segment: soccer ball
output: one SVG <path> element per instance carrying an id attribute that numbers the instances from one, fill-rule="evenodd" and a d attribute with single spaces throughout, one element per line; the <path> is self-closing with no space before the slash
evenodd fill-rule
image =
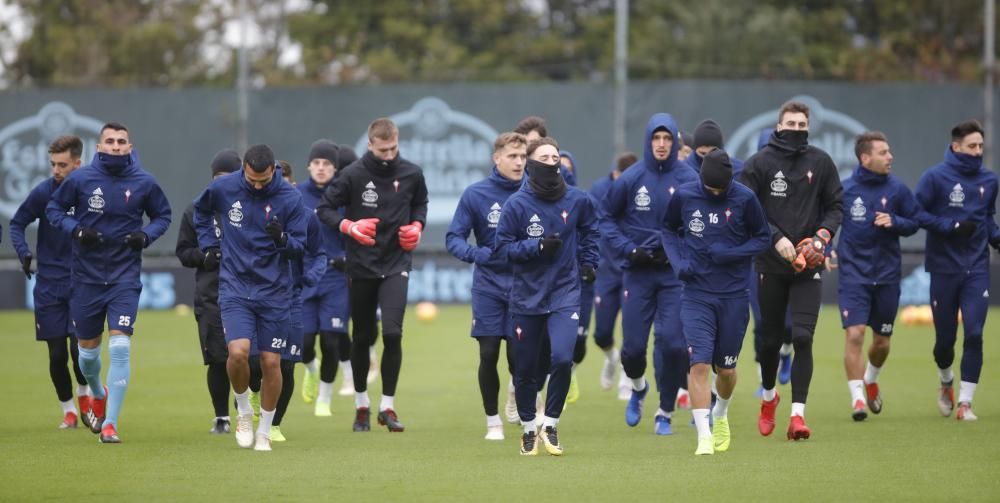
<path id="1" fill-rule="evenodd" d="M 418 303 L 415 307 L 415 312 L 417 319 L 423 322 L 430 322 L 436 319 L 438 315 L 438 308 L 434 303 L 425 301 Z"/>
<path id="2" fill-rule="evenodd" d="M 190 306 L 182 303 L 175 306 L 175 314 L 179 316 L 185 317 L 190 315 L 192 311 Z"/>

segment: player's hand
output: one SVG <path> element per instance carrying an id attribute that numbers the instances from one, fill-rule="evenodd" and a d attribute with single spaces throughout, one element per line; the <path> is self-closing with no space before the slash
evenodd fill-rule
<path id="1" fill-rule="evenodd" d="M 125 238 L 125 244 L 134 251 L 140 251 L 147 247 L 149 243 L 148 235 L 141 231 L 136 231 L 128 234 Z"/>
<path id="2" fill-rule="evenodd" d="M 492 250 L 488 247 L 480 247 L 475 249 L 473 253 L 473 262 L 476 264 L 486 264 L 491 260 L 492 256 Z"/>
<path id="3" fill-rule="evenodd" d="M 21 260 L 22 270 L 29 281 L 32 277 L 31 264 L 33 260 L 33 256 L 31 253 L 27 253 Z"/>
<path id="4" fill-rule="evenodd" d="M 328 260 L 328 269 L 334 269 L 341 272 L 345 271 L 346 265 L 346 257 L 336 257 Z"/>
<path id="5" fill-rule="evenodd" d="M 375 246 L 376 226 L 381 220 L 377 218 L 368 218 L 356 221 L 352 221 L 347 219 L 343 219 L 340 224 L 339 229 L 343 234 L 346 234 L 363 246 Z"/>
<path id="6" fill-rule="evenodd" d="M 539 240 L 539 255 L 546 258 L 550 258 L 554 257 L 562 245 L 562 241 L 558 233 L 557 233 Z"/>
<path id="7" fill-rule="evenodd" d="M 893 220 L 891 215 L 887 213 L 881 212 L 876 212 L 876 217 L 874 221 L 874 225 L 878 227 L 889 228 L 893 227 Z"/>
<path id="8" fill-rule="evenodd" d="M 665 266 L 669 264 L 669 259 L 665 251 L 661 246 L 654 249 L 650 255 L 651 263 L 655 265 Z"/>
<path id="9" fill-rule="evenodd" d="M 816 238 L 805 238 L 796 245 L 797 259 L 800 257 L 805 260 L 806 268 L 811 269 L 823 265 L 825 261 L 824 248 Z"/>
<path id="10" fill-rule="evenodd" d="M 203 258 L 202 265 L 203 270 L 208 271 L 213 271 L 218 269 L 221 259 L 221 249 L 214 247 L 206 250 Z"/>
<path id="11" fill-rule="evenodd" d="M 966 221 L 962 221 L 956 222 L 952 233 L 957 236 L 963 238 L 968 238 L 975 232 L 977 228 L 977 224 L 972 221 L 964 220 Z"/>
<path id="12" fill-rule="evenodd" d="M 774 248 L 781 257 L 790 263 L 795 261 L 797 253 L 795 247 L 787 237 L 783 237 L 775 243 Z"/>
<path id="13" fill-rule="evenodd" d="M 401 248 L 406 251 L 413 251 L 419 244 L 423 227 L 423 226 L 419 221 L 415 221 L 410 224 L 401 226 L 398 232 L 398 236 Z"/>
<path id="14" fill-rule="evenodd" d="M 83 248 L 93 248 L 104 244 L 103 234 L 95 229 L 81 226 L 74 231 L 73 236 L 80 244 Z"/>
<path id="15" fill-rule="evenodd" d="M 273 217 L 266 225 L 265 230 L 269 236 L 273 240 L 277 247 L 282 248 L 286 246 L 287 242 L 287 236 L 284 231 L 282 226 L 277 217 Z"/>
<path id="16" fill-rule="evenodd" d="M 584 283 L 591 284 L 596 280 L 596 271 L 594 267 L 590 265 L 585 265 L 581 267 L 580 274 L 581 279 Z"/>
<path id="17" fill-rule="evenodd" d="M 829 257 L 826 257 L 825 264 L 825 269 L 828 273 L 838 268 L 838 256 L 835 250 L 832 250 Z"/>
<path id="18" fill-rule="evenodd" d="M 631 265 L 635 266 L 648 265 L 653 263 L 653 256 L 649 252 L 642 248 L 635 248 L 629 253 L 628 258 Z"/>

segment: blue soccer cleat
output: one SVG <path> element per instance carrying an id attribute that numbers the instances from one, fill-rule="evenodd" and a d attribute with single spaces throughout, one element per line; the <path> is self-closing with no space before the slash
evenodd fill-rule
<path id="1" fill-rule="evenodd" d="M 672 433 L 671 419 L 667 417 L 661 415 L 657 415 L 654 419 L 655 423 L 654 431 L 656 435 L 671 435 Z"/>
<path id="2" fill-rule="evenodd" d="M 636 391 L 633 389 L 631 396 L 626 407 L 625 416 L 626 422 L 628 426 L 633 427 L 639 424 L 642 414 L 642 409 L 645 397 L 649 390 L 649 385 L 647 381 L 643 390 L 641 391 Z"/>
<path id="3" fill-rule="evenodd" d="M 792 362 L 792 355 L 790 352 L 789 354 L 780 356 L 778 379 L 781 385 L 788 384 L 791 378 Z"/>

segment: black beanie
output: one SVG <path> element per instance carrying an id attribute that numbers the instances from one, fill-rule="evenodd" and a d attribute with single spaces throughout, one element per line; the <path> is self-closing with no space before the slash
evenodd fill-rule
<path id="1" fill-rule="evenodd" d="M 314 142 L 311 146 L 308 161 L 309 162 L 315 159 L 325 159 L 336 165 L 338 160 L 338 147 L 334 142 L 325 139 L 321 139 Z M 336 167 L 340 167 L 338 164 Z"/>
<path id="2" fill-rule="evenodd" d="M 694 132 L 694 135 L 692 148 L 696 148 L 702 146 L 711 146 L 719 148 L 723 148 L 723 136 L 721 128 L 714 120 L 708 119 L 698 124 Z"/>
<path id="3" fill-rule="evenodd" d="M 211 163 L 212 174 L 215 176 L 221 173 L 231 173 L 240 170 L 242 166 L 242 162 L 240 156 L 235 150 L 229 149 L 225 149 L 216 154 Z"/>
<path id="4" fill-rule="evenodd" d="M 716 149 L 706 154 L 702 162 L 700 174 L 701 180 L 704 185 L 711 188 L 724 190 L 728 189 L 732 181 L 733 175 L 733 169 L 731 161 L 727 153 L 724 150 Z"/>
<path id="5" fill-rule="evenodd" d="M 357 160 L 358 158 L 354 150 L 349 145 L 338 145 L 338 157 L 336 165 L 338 169 L 338 175 L 340 169 L 345 168 L 349 165 Z"/>

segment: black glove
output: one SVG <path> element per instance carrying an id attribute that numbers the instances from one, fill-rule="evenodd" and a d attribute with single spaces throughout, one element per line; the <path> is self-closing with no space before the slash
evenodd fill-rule
<path id="1" fill-rule="evenodd" d="M 594 267 L 589 265 L 585 265 L 581 267 L 580 274 L 581 279 L 584 283 L 591 284 L 596 280 L 596 271 Z"/>
<path id="2" fill-rule="evenodd" d="M 955 235 L 964 238 L 968 238 L 975 232 L 977 228 L 977 224 L 975 222 L 966 220 L 967 221 L 961 221 L 956 223 L 952 233 Z"/>
<path id="3" fill-rule="evenodd" d="M 102 233 L 90 227 L 83 227 L 81 226 L 76 229 L 73 235 L 75 239 L 79 242 L 82 247 L 87 248 L 93 248 L 103 244 L 104 240 Z"/>
<path id="4" fill-rule="evenodd" d="M 283 248 L 287 243 L 287 235 L 284 233 L 282 224 L 278 221 L 277 217 L 273 217 L 271 221 L 265 226 L 265 230 L 279 248 Z"/>
<path id="5" fill-rule="evenodd" d="M 203 260 L 202 266 L 205 271 L 213 271 L 218 269 L 221 258 L 221 249 L 213 247 L 206 250 Z"/>
<path id="6" fill-rule="evenodd" d="M 140 251 L 148 245 L 148 237 L 143 231 L 136 231 L 128 234 L 125 239 L 125 244 L 130 248 L 136 251 Z"/>
<path id="7" fill-rule="evenodd" d="M 539 240 L 539 254 L 543 257 L 550 258 L 555 256 L 561 246 L 562 241 L 557 232 L 556 234 L 543 238 Z"/>
<path id="8" fill-rule="evenodd" d="M 998 240 L 989 243 L 991 247 L 993 247 L 999 254 L 1000 252 L 1000 240 Z"/>
<path id="9" fill-rule="evenodd" d="M 31 253 L 27 253 L 21 261 L 22 266 L 22 270 L 25 274 L 28 279 L 32 278 L 31 264 L 33 260 L 33 256 Z"/>
<path id="10" fill-rule="evenodd" d="M 665 266 L 669 264 L 669 259 L 665 251 L 662 247 L 658 247 L 654 249 L 650 256 L 651 257 L 651 261 L 654 265 Z"/>
<path id="11" fill-rule="evenodd" d="M 628 258 L 631 265 L 635 266 L 648 265 L 653 262 L 653 258 L 647 250 L 640 248 L 635 248 L 629 253 Z"/>
<path id="12" fill-rule="evenodd" d="M 328 269 L 332 268 L 338 271 L 343 272 L 346 266 L 346 257 L 339 257 L 333 258 L 328 260 Z"/>

